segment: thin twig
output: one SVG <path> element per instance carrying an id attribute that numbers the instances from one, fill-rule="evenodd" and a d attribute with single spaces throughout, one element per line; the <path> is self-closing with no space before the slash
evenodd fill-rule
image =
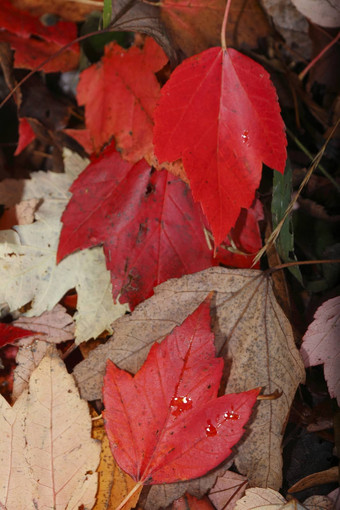
<path id="1" fill-rule="evenodd" d="M 324 153 L 329 142 L 337 128 L 340 122 L 339 118 L 324 144 L 318 153 L 315 157 L 308 171 L 300 185 L 298 190 L 294 197 L 291 201 L 286 210 L 283 217 L 278 224 L 269 237 L 262 249 L 258 252 L 253 261 L 252 267 L 259 261 L 262 256 L 275 242 L 279 235 L 285 221 L 292 211 L 294 206 L 298 199 L 302 191 L 302 190 L 309 180 L 313 172 L 318 165 L 323 156 Z"/>

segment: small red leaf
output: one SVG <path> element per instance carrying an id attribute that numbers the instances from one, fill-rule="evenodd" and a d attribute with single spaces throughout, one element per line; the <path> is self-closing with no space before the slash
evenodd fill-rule
<path id="1" fill-rule="evenodd" d="M 259 392 L 258 388 L 238 394 L 231 394 L 216 398 L 223 369 L 223 359 L 215 357 L 215 350 L 210 325 L 209 303 L 205 302 L 160 344 L 154 344 L 145 363 L 134 377 L 108 361 L 104 384 L 105 421 L 107 434 L 113 454 L 120 467 L 136 480 L 144 484 L 154 484 L 167 483 L 199 477 L 222 462 L 231 453 L 231 449 L 243 435 L 243 428 L 249 418 Z"/>
<path id="2" fill-rule="evenodd" d="M 41 334 L 41 333 L 36 332 L 29 330 L 24 329 L 8 324 L 0 323 L 0 348 L 8 344 L 14 344 L 18 340 L 22 338 L 28 337 Z"/>
<path id="3" fill-rule="evenodd" d="M 36 136 L 31 126 L 26 118 L 20 118 L 19 121 L 19 133 L 18 144 L 16 150 L 14 154 L 15 156 L 20 154 L 35 138 Z"/>
<path id="4" fill-rule="evenodd" d="M 129 302 L 131 308 L 153 294 L 153 287 L 169 279 L 196 272 L 213 265 L 213 253 L 206 242 L 202 225 L 203 216 L 199 205 L 193 203 L 190 191 L 185 183 L 165 171 L 153 172 L 144 160 L 134 165 L 123 160 L 111 146 L 106 151 L 103 156 L 88 166 L 73 184 L 71 188 L 73 195 L 62 217 L 63 226 L 58 249 L 58 262 L 67 255 L 77 250 L 91 247 L 103 243 L 107 267 L 110 270 L 114 299 L 121 293 L 120 302 Z"/>
<path id="5" fill-rule="evenodd" d="M 162 90 L 162 96 L 154 115 L 155 126 L 154 133 L 155 153 L 160 163 L 164 161 L 174 161 L 181 158 L 195 199 L 200 202 L 211 226 L 216 245 L 220 244 L 235 223 L 242 207 L 248 209 L 254 198 L 254 193 L 260 182 L 262 163 L 283 173 L 286 159 L 286 139 L 275 89 L 266 70 L 254 61 L 233 49 L 225 51 L 219 48 L 212 48 L 186 60 L 174 71 Z"/>
<path id="6" fill-rule="evenodd" d="M 105 54 L 99 63 L 92 66 L 81 73 L 77 94 L 78 103 L 85 106 L 86 127 L 89 129 L 95 148 L 98 152 L 114 135 L 119 150 L 121 150 L 124 159 L 134 162 L 139 160 L 152 149 L 153 112 L 160 95 L 160 86 L 154 74 L 166 64 L 167 58 L 162 50 L 152 39 L 148 37 L 142 50 L 135 46 L 125 50 L 114 42 L 105 47 Z"/>

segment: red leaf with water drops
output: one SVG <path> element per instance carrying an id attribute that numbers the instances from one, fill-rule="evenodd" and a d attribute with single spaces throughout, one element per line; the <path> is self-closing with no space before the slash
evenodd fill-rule
<path id="1" fill-rule="evenodd" d="M 41 333 L 36 332 L 17 327 L 10 324 L 0 323 L 0 348 L 8 344 L 13 344 L 19 339 L 41 334 Z"/>
<path id="2" fill-rule="evenodd" d="M 207 300 L 160 344 L 154 344 L 143 366 L 134 377 L 108 361 L 103 390 L 104 396 L 106 429 L 113 455 L 120 467 L 136 480 L 144 484 L 154 484 L 167 483 L 199 477 L 222 462 L 231 453 L 231 449 L 241 438 L 260 389 L 217 397 L 223 366 L 223 359 L 215 357 L 215 350 L 210 325 L 209 301 Z"/>
<path id="3" fill-rule="evenodd" d="M 195 199 L 201 203 L 212 230 L 216 245 L 220 244 L 235 223 L 242 207 L 246 209 L 250 207 L 261 178 L 262 163 L 283 173 L 286 159 L 286 139 L 275 89 L 266 70 L 260 65 L 234 49 L 223 50 L 216 47 L 189 58 L 176 68 L 162 90 L 160 102 L 154 113 L 155 126 L 154 131 L 155 153 L 160 163 L 167 161 L 172 162 L 181 158 Z"/>

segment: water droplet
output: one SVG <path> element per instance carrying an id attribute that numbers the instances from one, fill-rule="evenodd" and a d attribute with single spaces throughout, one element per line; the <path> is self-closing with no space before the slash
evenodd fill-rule
<path id="1" fill-rule="evenodd" d="M 239 414 L 233 411 L 226 411 L 228 412 L 224 413 L 224 419 L 229 420 L 238 420 L 240 418 Z"/>
<path id="2" fill-rule="evenodd" d="M 171 412 L 174 416 L 178 416 L 183 412 L 188 410 L 192 408 L 193 404 L 191 398 L 187 396 L 182 396 L 184 397 L 173 397 L 170 403 L 170 405 L 173 409 L 172 408 Z"/>
<path id="3" fill-rule="evenodd" d="M 208 424 L 206 428 L 205 427 L 206 435 L 207 437 L 216 436 L 217 434 L 217 430 L 215 426 L 213 425 L 212 424 L 210 420 L 208 420 L 207 424 Z"/>
<path id="4" fill-rule="evenodd" d="M 248 130 L 244 130 L 241 136 L 243 144 L 244 143 L 248 143 L 249 141 L 249 132 Z"/>

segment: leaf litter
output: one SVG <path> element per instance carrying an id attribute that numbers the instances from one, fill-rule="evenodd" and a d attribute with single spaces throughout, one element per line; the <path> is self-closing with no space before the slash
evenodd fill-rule
<path id="1" fill-rule="evenodd" d="M 261 402 L 248 437 L 239 447 L 235 460 L 239 470 L 248 477 L 250 483 L 262 486 L 280 487 L 282 462 L 281 453 L 282 431 L 298 384 L 304 380 L 303 364 L 295 345 L 291 326 L 275 299 L 271 286 L 270 277 L 256 270 L 230 270 L 222 268 L 210 268 L 202 272 L 169 281 L 155 288 L 155 295 L 139 305 L 131 315 L 119 319 L 113 324 L 114 334 L 111 340 L 90 353 L 89 357 L 75 367 L 74 374 L 83 397 L 89 400 L 101 398 L 101 389 L 107 359 L 111 359 L 119 367 L 134 373 L 141 367 L 153 343 L 160 341 L 191 314 L 212 290 L 217 293 L 214 304 L 215 322 L 215 343 L 217 355 L 222 355 L 226 361 L 233 359 L 226 388 L 227 393 L 245 391 L 258 386 L 263 388 L 268 395 L 276 390 L 283 393 L 279 399 Z"/>

